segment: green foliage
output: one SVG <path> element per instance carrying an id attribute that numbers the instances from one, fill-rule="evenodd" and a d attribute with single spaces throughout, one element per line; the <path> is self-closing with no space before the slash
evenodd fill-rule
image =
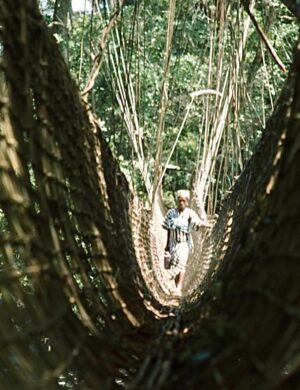
<path id="1" fill-rule="evenodd" d="M 166 39 L 168 0 L 125 1 L 119 21 L 111 32 L 105 51 L 102 67 L 90 96 L 90 104 L 101 119 L 105 137 L 116 155 L 125 174 L 139 192 L 144 193 L 143 184 L 116 95 L 116 73 L 111 62 L 112 57 L 122 63 L 122 54 L 126 66 L 118 68 L 127 91 L 129 76 L 134 93 L 145 158 L 152 174 L 157 146 L 157 132 L 162 86 Z M 216 7 L 214 1 L 204 1 L 189 0 L 177 2 L 172 50 L 170 61 L 168 101 L 163 138 L 163 148 L 162 165 L 166 162 L 190 100 L 189 93 L 205 88 L 222 89 L 228 70 L 231 78 L 235 77 L 233 62 L 243 33 L 244 21 L 247 16 L 237 1 L 222 4 L 227 11 L 221 19 L 221 3 Z M 220 201 L 242 168 L 238 159 L 236 133 L 240 140 L 240 154 L 244 163 L 249 158 L 271 112 L 286 76 L 279 68 L 262 42 L 254 26 L 250 23 L 250 30 L 241 64 L 241 72 L 236 83 L 236 95 L 231 104 L 215 168 L 215 176 L 221 169 L 222 188 L 218 187 L 217 176 L 212 178 L 212 185 Z M 170 163 L 178 169 L 167 169 L 163 184 L 167 200 L 178 187 L 189 187 L 198 163 L 205 140 L 199 136 L 203 131 L 206 105 L 209 101 L 208 125 L 210 129 L 216 114 L 212 98 L 200 97 L 192 108 Z M 82 90 L 88 79 L 103 31 L 109 20 L 108 2 L 102 0 L 99 13 L 77 13 L 73 15 L 72 24 L 68 29 L 68 59 L 71 71 Z M 276 52 L 287 67 L 291 62 L 298 31 L 298 24 L 279 0 L 275 0 L 270 3 L 258 2 L 253 12 L 259 24 L 265 31 Z M 53 1 L 49 1 L 45 17 L 48 18 Z M 212 41 L 214 45 L 210 64 L 209 55 Z M 220 69 L 220 53 L 223 53 L 222 60 L 223 67 Z"/>

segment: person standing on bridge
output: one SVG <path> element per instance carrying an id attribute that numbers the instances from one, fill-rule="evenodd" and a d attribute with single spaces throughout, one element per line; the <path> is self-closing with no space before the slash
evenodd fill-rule
<path id="1" fill-rule="evenodd" d="M 198 230 L 200 226 L 210 227 L 210 224 L 206 221 L 201 220 L 194 210 L 188 207 L 189 197 L 189 190 L 179 190 L 177 193 L 177 207 L 168 210 L 163 223 L 163 227 L 168 231 L 167 242 L 165 249 L 165 268 L 168 268 L 170 276 L 174 278 L 175 286 L 175 291 L 177 295 L 181 296 L 182 287 L 185 274 L 185 270 L 189 254 L 193 251 L 193 242 L 191 232 L 193 230 Z"/>

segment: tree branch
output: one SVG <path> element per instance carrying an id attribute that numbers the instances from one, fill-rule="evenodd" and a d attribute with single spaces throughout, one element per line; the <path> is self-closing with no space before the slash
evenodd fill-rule
<path id="1" fill-rule="evenodd" d="M 105 49 L 108 38 L 110 32 L 117 22 L 121 10 L 123 5 L 124 0 L 120 0 L 119 5 L 116 11 L 112 15 L 108 23 L 102 32 L 102 36 L 98 44 L 98 51 L 95 57 L 93 66 L 88 80 L 84 89 L 80 95 L 84 96 L 89 93 L 93 87 L 100 70 L 102 62 L 104 50 Z"/>
<path id="2" fill-rule="evenodd" d="M 249 2 L 247 0 L 243 0 L 242 2 L 245 9 L 245 10 L 249 16 L 254 25 L 262 40 L 265 44 L 272 57 L 283 72 L 286 72 L 287 70 L 285 66 L 277 54 L 274 48 L 269 40 L 263 30 L 259 25 L 255 17 L 251 11 L 249 6 Z"/>

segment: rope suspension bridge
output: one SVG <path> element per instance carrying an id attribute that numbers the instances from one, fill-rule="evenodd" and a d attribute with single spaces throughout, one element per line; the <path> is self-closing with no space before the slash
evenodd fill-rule
<path id="1" fill-rule="evenodd" d="M 0 222 L 1 226 L 0 279 L 0 389 L 57 389 L 61 388 L 88 389 L 297 389 L 300 383 L 299 350 L 300 332 L 299 316 L 300 238 L 299 135 L 300 85 L 300 49 L 296 48 L 293 62 L 271 116 L 251 158 L 244 160 L 239 148 L 231 148 L 238 165 L 232 169 L 239 177 L 224 201 L 212 230 L 203 230 L 197 238 L 187 274 L 183 297 L 172 296 L 162 265 L 162 254 L 165 238 L 162 229 L 163 206 L 160 191 L 165 172 L 161 170 L 163 151 L 162 141 L 172 82 L 169 77 L 172 40 L 175 36 L 176 1 L 170 0 L 162 88 L 155 155 L 152 178 L 143 146 L 137 96 L 125 59 L 124 39 L 115 25 L 121 13 L 122 0 L 110 13 L 87 84 L 80 93 L 58 48 L 56 41 L 43 20 L 36 1 L 0 0 L 1 63 L 0 68 Z M 238 101 L 251 97 L 238 88 L 247 31 L 254 14 L 251 1 L 247 8 L 242 31 L 231 54 L 233 69 L 223 72 L 221 52 L 217 60 L 224 82 L 205 92 L 197 88 L 188 97 L 187 113 L 202 92 L 205 96 L 204 134 L 199 135 L 198 166 L 192 190 L 192 204 L 201 215 L 207 203 L 209 217 L 214 215 L 218 199 L 218 186 L 226 183 L 220 173 L 226 164 L 219 166 L 215 161 L 234 100 L 236 109 L 232 121 L 238 123 Z M 119 106 L 147 193 L 148 206 L 136 196 L 105 139 L 98 119 L 92 111 L 87 99 L 102 65 L 116 76 L 112 81 L 115 102 Z M 219 19 L 223 21 L 219 30 L 212 29 L 211 43 L 223 39 L 226 14 L 239 9 L 239 3 L 216 2 Z M 109 33 L 114 43 L 108 56 L 103 54 Z M 212 44 L 208 51 L 211 62 L 217 49 Z M 241 142 L 240 134 L 231 132 L 236 146 Z M 136 4 L 134 18 L 141 12 Z M 214 183 L 212 177 L 221 178 Z"/>

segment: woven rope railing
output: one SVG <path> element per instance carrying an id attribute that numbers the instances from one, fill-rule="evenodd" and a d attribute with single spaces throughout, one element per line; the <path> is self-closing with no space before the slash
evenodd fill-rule
<path id="1" fill-rule="evenodd" d="M 181 326 L 191 328 L 191 335 L 185 345 L 194 346 L 189 349 L 190 364 L 187 370 L 185 366 L 180 374 L 180 363 L 177 372 L 178 378 L 186 379 L 185 384 L 186 388 L 194 388 L 198 385 L 205 388 L 248 389 L 275 389 L 297 388 L 299 383 L 299 350 L 297 346 L 299 338 L 299 312 L 298 305 L 300 292 L 298 283 L 300 250 L 299 211 L 299 172 L 297 166 L 299 162 L 299 68 L 300 55 L 298 46 L 295 56 L 295 62 L 264 136 L 255 153 L 232 192 L 225 202 L 217 224 L 210 239 L 204 243 L 204 257 L 198 256 L 199 269 L 208 261 L 210 270 L 204 275 L 195 273 L 196 262 L 190 268 L 189 281 L 193 286 L 193 274 L 197 278 L 204 279 L 200 291 L 195 290 L 191 298 L 195 302 L 193 306 L 189 306 Z M 199 322 L 195 321 L 195 312 L 198 313 Z M 197 369 L 197 374 L 193 369 L 193 364 Z M 207 252 L 211 255 L 205 258 Z"/>
<path id="2" fill-rule="evenodd" d="M 190 260 L 188 269 L 187 280 L 188 293 L 192 294 L 194 286 L 202 285 L 203 293 L 203 283 L 210 282 L 217 271 L 223 272 L 224 267 L 230 267 L 232 252 L 236 250 L 242 251 L 246 246 L 245 237 L 252 223 L 257 224 L 256 218 L 260 218 L 263 207 L 264 200 L 271 190 L 280 159 L 282 145 L 286 130 L 286 119 L 291 109 L 292 100 L 290 96 L 295 80 L 295 73 L 292 69 L 283 88 L 274 111 L 267 125 L 262 138 L 256 147 L 256 151 L 248 163 L 231 192 L 224 200 L 220 216 L 212 234 L 205 233 L 196 238 L 197 248 Z M 200 268 L 202 272 L 195 272 Z M 255 172 L 259 170 L 259 175 Z M 226 256 L 227 261 L 223 261 Z M 201 252 L 201 256 L 197 255 Z"/>
<path id="3" fill-rule="evenodd" d="M 2 75 L 1 116 L 1 249 L 1 363 L 0 382 L 6 388 L 57 388 L 59 381 L 68 381 L 66 375 L 85 382 L 87 387 L 106 386 L 114 382 L 119 369 L 134 369 L 140 353 L 145 353 L 145 337 L 157 332 L 154 316 L 146 309 L 142 295 L 144 285 L 137 265 L 132 238 L 131 215 L 131 196 L 125 180 L 101 137 L 99 129 L 80 100 L 77 89 L 71 79 L 58 51 L 56 44 L 47 31 L 34 1 L 13 3 L 1 0 L 1 36 L 3 47 L 1 66 Z M 129 349 L 130 337 L 141 341 Z M 153 319 L 148 330 L 146 319 Z"/>
<path id="4" fill-rule="evenodd" d="M 161 263 L 161 213 L 157 207 L 154 220 L 150 222 L 150 214 L 132 194 L 101 134 L 96 120 L 82 101 L 53 39 L 45 27 L 35 1 L 0 0 L 1 51 L 0 154 L 0 203 L 1 207 L 0 302 L 1 313 L 0 332 L 0 384 L 5 389 L 55 389 L 60 388 L 91 389 L 130 388 L 157 389 L 161 388 L 246 389 L 291 388 L 299 376 L 299 259 L 300 255 L 299 196 L 299 82 L 300 72 L 298 51 L 291 75 L 265 136 L 226 203 L 211 236 L 201 239 L 187 276 L 186 296 L 181 303 L 170 294 Z M 278 142 L 286 136 L 283 148 Z"/>

